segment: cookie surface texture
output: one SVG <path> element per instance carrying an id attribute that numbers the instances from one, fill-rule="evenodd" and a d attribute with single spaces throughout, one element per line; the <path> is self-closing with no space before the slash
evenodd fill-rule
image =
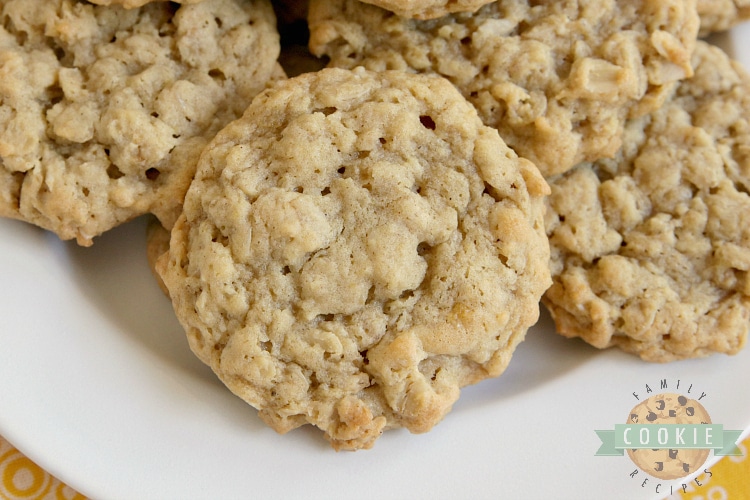
<path id="1" fill-rule="evenodd" d="M 159 1 L 168 1 L 166 0 L 87 0 L 94 4 L 106 6 L 121 6 L 128 9 L 140 7 L 149 3 Z M 171 0 L 176 3 L 185 4 L 197 3 L 204 0 Z"/>
<path id="2" fill-rule="evenodd" d="M 484 5 L 494 0 L 362 0 L 368 3 L 390 11 L 402 17 L 420 19 L 432 19 L 458 12 L 474 12 Z"/>
<path id="3" fill-rule="evenodd" d="M 639 115 L 657 108 L 677 81 L 691 75 L 690 59 L 699 25 L 694 1 L 544 1 L 505 0 L 489 3 L 474 13 L 448 15 L 428 22 L 398 17 L 385 10 L 354 0 L 312 0 L 310 4 L 310 47 L 313 54 L 330 57 L 330 66 L 350 68 L 361 64 L 371 70 L 394 69 L 437 73 L 449 79 L 478 110 L 484 124 L 498 129 L 502 138 L 520 155 L 533 161 L 545 176 L 563 172 L 578 163 L 612 156 L 618 149 L 625 117 Z"/>
<path id="4" fill-rule="evenodd" d="M 459 396 L 460 387 L 500 374 L 539 313 L 538 299 L 549 285 L 548 248 L 543 226 L 544 197 L 550 189 L 533 164 L 510 151 L 493 129 L 482 125 L 474 110 L 446 79 L 395 71 L 378 73 L 359 70 L 326 69 L 285 80 L 256 98 L 241 119 L 227 126 L 205 150 L 179 220 L 173 229 L 168 261 L 161 272 L 193 350 L 231 390 L 260 411 L 263 420 L 281 433 L 307 423 L 320 427 L 335 449 L 368 449 L 385 429 L 399 427 L 424 433 L 442 419 Z"/>
<path id="5" fill-rule="evenodd" d="M 750 19 L 750 1 L 746 0 L 697 0 L 697 8 L 700 19 L 700 35 L 703 36 L 716 32 L 725 31 L 740 23 Z"/>
<path id="6" fill-rule="evenodd" d="M 582 165 L 550 181 L 552 189 L 546 219 L 552 254 L 553 285 L 544 298 L 562 335 L 581 338 L 600 349 L 614 345 L 650 361 L 663 362 L 718 353 L 735 354 L 745 345 L 750 315 L 750 160 L 750 79 L 743 69 L 719 49 L 700 42 L 695 53 L 695 77 L 680 84 L 675 94 L 657 113 L 628 123 L 625 144 L 615 159 Z"/>
<path id="7" fill-rule="evenodd" d="M 169 228 L 176 219 L 200 150 L 224 125 L 238 116 L 278 69 L 279 43 L 272 6 L 265 0 L 206 0 L 198 4 L 181 6 L 160 1 L 137 9 L 94 6 L 86 2 L 70 0 L 3 0 L 0 36 L 0 215 L 32 223 L 88 246 L 93 238 L 118 224 L 151 211 Z"/>

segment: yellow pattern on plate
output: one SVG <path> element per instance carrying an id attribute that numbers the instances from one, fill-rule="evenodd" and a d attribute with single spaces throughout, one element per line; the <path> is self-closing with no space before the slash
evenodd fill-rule
<path id="1" fill-rule="evenodd" d="M 85 497 L 52 476 L 33 462 L 0 436 L 0 500 L 85 500 Z"/>
<path id="2" fill-rule="evenodd" d="M 710 468 L 710 474 L 702 474 L 688 484 L 686 491 L 673 496 L 677 500 L 750 500 L 750 459 L 747 452 L 750 448 L 750 436 L 738 445 L 742 453 L 742 456 L 727 456 Z"/>
<path id="3" fill-rule="evenodd" d="M 45 471 L 16 449 L 0 435 L 0 500 L 86 500 L 86 498 Z M 700 500 L 717 499 L 750 500 L 750 459 L 747 454 L 750 447 L 750 436 L 738 445 L 744 455 L 736 457 L 727 456 L 712 467 L 709 474 L 698 476 L 696 481 L 691 481 L 685 492 L 676 493 L 669 498 L 675 500 Z"/>

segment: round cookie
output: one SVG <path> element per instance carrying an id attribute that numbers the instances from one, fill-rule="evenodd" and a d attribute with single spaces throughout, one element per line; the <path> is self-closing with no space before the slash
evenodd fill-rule
<path id="1" fill-rule="evenodd" d="M 277 64 L 279 42 L 272 5 L 266 0 L 206 0 L 198 4 L 180 6 L 165 2 L 151 3 L 139 9 L 94 6 L 78 0 L 1 0 L 0 47 L 0 216 L 24 220 L 57 233 L 62 239 L 75 239 L 82 245 L 90 245 L 95 236 L 129 219 L 152 211 L 167 228 L 174 224 L 202 147 L 228 122 L 238 117 L 256 94 L 265 88 L 269 79 L 283 77 Z"/>
<path id="2" fill-rule="evenodd" d="M 697 0 L 697 8 L 700 19 L 700 28 L 699 35 L 704 36 L 716 32 L 725 31 L 742 22 L 750 19 L 750 3 L 746 0 Z"/>
<path id="3" fill-rule="evenodd" d="M 309 17 L 311 50 L 316 56 L 330 56 L 330 66 L 349 68 L 362 64 L 370 70 L 395 69 L 437 73 L 449 79 L 477 109 L 484 123 L 499 130 L 501 137 L 520 155 L 533 161 L 545 177 L 565 171 L 579 162 L 614 156 L 620 144 L 624 120 L 658 108 L 678 80 L 692 75 L 690 60 L 699 24 L 694 0 L 609 2 L 579 0 L 553 1 L 508 0 L 491 2 L 474 13 L 456 14 L 425 22 L 393 16 L 389 11 L 354 0 L 311 0 Z"/>
<path id="4" fill-rule="evenodd" d="M 631 411 L 626 423 L 631 424 L 711 424 L 711 419 L 704 407 L 697 401 L 678 394 L 666 393 L 653 396 L 635 406 Z M 655 449 L 638 448 L 626 450 L 630 458 L 642 471 L 658 478 L 668 480 L 684 477 L 700 469 L 710 454 L 710 449 Z"/>
<path id="5" fill-rule="evenodd" d="M 260 94 L 240 119 L 227 126 L 204 151 L 181 216 L 172 231 L 168 257 L 157 265 L 193 350 L 231 390 L 260 411 L 261 418 L 280 433 L 308 423 L 321 428 L 335 449 L 368 449 L 385 428 L 404 427 L 413 432 L 427 432 L 447 414 L 463 386 L 502 374 L 527 329 L 538 320 L 540 296 L 549 284 L 549 250 L 543 226 L 544 199 L 549 188 L 532 163 L 515 155 L 492 128 L 484 127 L 471 106 L 445 78 L 392 71 L 378 73 L 358 70 L 325 69 L 288 79 Z"/>
<path id="6" fill-rule="evenodd" d="M 615 345 L 648 361 L 663 362 L 718 353 L 735 354 L 745 345 L 750 317 L 750 149 L 750 78 L 742 67 L 717 48 L 700 41 L 694 54 L 695 76 L 681 83 L 674 95 L 660 110 L 627 124 L 623 148 L 614 159 L 580 165 L 563 175 L 549 180 L 552 188 L 546 222 L 551 247 L 553 284 L 543 298 L 561 335 L 579 337 L 600 349 Z"/>

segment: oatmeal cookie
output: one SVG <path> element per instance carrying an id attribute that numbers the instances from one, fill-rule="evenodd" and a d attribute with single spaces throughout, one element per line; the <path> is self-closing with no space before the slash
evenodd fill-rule
<path id="1" fill-rule="evenodd" d="M 615 345 L 646 360 L 662 362 L 719 353 L 735 354 L 744 346 L 750 321 L 750 198 L 750 78 L 742 67 L 717 48 L 700 41 L 694 55 L 695 77 L 680 84 L 675 93 L 661 109 L 645 117 L 628 122 L 623 147 L 614 159 L 583 164 L 549 182 L 552 188 L 546 220 L 552 255 L 553 284 L 543 300 L 550 310 L 561 335 L 579 337 L 600 349 Z"/>
<path id="2" fill-rule="evenodd" d="M 242 117 L 228 126 L 206 147 L 170 241 L 169 253 L 157 265 L 194 352 L 234 392 L 258 410 L 263 420 L 281 433 L 308 423 L 321 428 L 335 449 L 368 449 L 385 428 L 403 427 L 415 432 L 427 432 L 448 413 L 463 386 L 502 374 L 527 329 L 538 320 L 540 296 L 549 284 L 549 250 L 543 225 L 544 198 L 550 189 L 534 165 L 508 149 L 495 130 L 483 125 L 471 105 L 442 77 L 394 71 L 373 72 L 357 70 L 327 69 L 282 81 L 256 98 Z"/>
<path id="3" fill-rule="evenodd" d="M 272 5 L 266 0 L 206 0 L 198 4 L 180 6 L 160 1 L 137 9 L 95 6 L 78 0 L 1 0 L 0 47 L 0 215 L 27 221 L 57 233 L 62 239 L 75 239 L 82 245 L 90 245 L 95 236 L 129 219 L 148 212 L 155 213 L 167 228 L 174 224 L 201 149 L 217 131 L 241 113 L 272 77 L 278 77 L 279 42 Z"/>
<path id="4" fill-rule="evenodd" d="M 619 148 L 624 120 L 657 109 L 676 82 L 692 74 L 690 59 L 699 26 L 694 0 L 643 0 L 623 2 L 591 0 L 540 1 L 510 0 L 494 1 L 472 14 L 454 14 L 426 22 L 398 17 L 386 10 L 354 0 L 312 0 L 310 4 L 310 48 L 314 55 L 330 57 L 330 66 L 350 68 L 361 64 L 371 70 L 396 69 L 437 73 L 449 79 L 478 110 L 484 123 L 499 130 L 501 137 L 520 155 L 533 161 L 545 176 L 563 172 L 578 163 L 613 156 Z"/>
<path id="5" fill-rule="evenodd" d="M 700 35 L 705 36 L 714 32 L 725 31 L 742 22 L 750 19 L 750 0 L 698 0 L 697 5 L 698 13 L 700 17 Z"/>

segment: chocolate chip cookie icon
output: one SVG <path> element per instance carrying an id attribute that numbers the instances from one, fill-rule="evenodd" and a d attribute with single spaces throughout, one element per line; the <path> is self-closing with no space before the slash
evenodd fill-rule
<path id="1" fill-rule="evenodd" d="M 671 393 L 665 393 L 653 396 L 635 406 L 630 412 L 627 420 L 627 424 L 711 424 L 710 415 L 698 401 L 685 396 Z M 643 471 L 659 479 L 669 480 L 684 477 L 698 470 L 704 464 L 710 453 L 709 449 L 641 449 L 627 449 L 629 458 Z"/>

